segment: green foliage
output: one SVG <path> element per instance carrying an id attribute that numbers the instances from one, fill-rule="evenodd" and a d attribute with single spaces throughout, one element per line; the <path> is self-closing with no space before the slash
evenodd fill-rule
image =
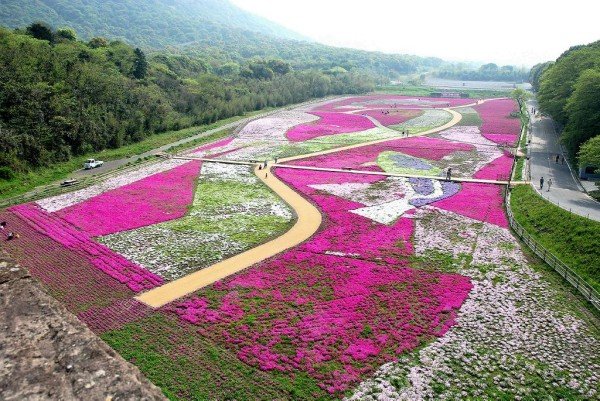
<path id="1" fill-rule="evenodd" d="M 515 218 L 525 229 L 537 241 L 576 272 L 593 287 L 600 291 L 600 235 L 600 222 L 593 221 L 573 214 L 544 200 L 528 185 L 520 185 L 513 189 L 511 195 L 511 205 Z"/>
<path id="2" fill-rule="evenodd" d="M 600 135 L 596 135 L 596 136 L 586 141 L 580 148 L 578 156 L 580 165 L 600 166 Z"/>
<path id="3" fill-rule="evenodd" d="M 489 63 L 481 66 L 477 69 L 467 65 L 459 63 L 442 66 L 436 75 L 442 78 L 469 81 L 495 81 L 518 82 L 522 82 L 526 80 L 529 72 L 524 68 L 519 68 L 508 65 L 500 67 L 493 63 Z"/>
<path id="4" fill-rule="evenodd" d="M 74 41 L 78 39 L 74 30 L 70 28 L 61 28 L 56 31 L 56 38 L 60 40 Z"/>
<path id="5" fill-rule="evenodd" d="M 42 22 L 36 22 L 27 27 L 26 30 L 27 34 L 31 36 L 36 39 L 43 40 L 52 43 L 54 39 L 53 36 L 52 30 L 50 26 Z"/>
<path id="6" fill-rule="evenodd" d="M 570 157 L 574 157 L 577 153 L 581 144 L 592 138 L 600 133 L 600 64 L 597 70 L 591 69 L 583 71 L 575 83 L 573 92 L 569 98 L 564 110 L 568 113 L 569 119 L 560 140 L 566 145 Z"/>
<path id="7" fill-rule="evenodd" d="M 137 79 L 143 79 L 146 77 L 148 69 L 148 63 L 146 59 L 145 55 L 141 49 L 136 48 L 134 52 L 135 54 L 134 67 L 133 65 L 132 75 Z"/>
<path id="8" fill-rule="evenodd" d="M 282 60 L 253 58 L 251 66 L 258 66 L 250 76 L 220 76 L 210 72 L 211 68 L 205 61 L 188 56 L 161 55 L 147 62 L 144 52 L 119 41 L 108 42 L 98 37 L 87 43 L 65 40 L 54 44 L 17 32 L 0 29 L 0 165 L 20 172 L 68 161 L 73 157 L 139 142 L 157 133 L 199 125 L 204 125 L 251 111 L 281 106 L 331 94 L 362 93 L 372 89 L 374 80 L 357 70 L 336 77 L 315 71 L 293 71 L 290 65 Z"/>
<path id="9" fill-rule="evenodd" d="M 177 322 L 177 317 L 172 317 L 165 313 L 155 312 L 123 327 L 102 334 L 101 338 L 127 360 L 136 365 L 146 377 L 159 387 L 170 400 L 253 400 L 266 399 L 323 400 L 330 399 L 324 391 L 318 387 L 316 381 L 303 372 L 292 374 L 277 371 L 265 372 L 241 362 L 234 352 L 220 347 L 208 338 L 197 333 L 197 327 Z M 221 385 L 225 379 L 228 386 Z"/>
<path id="10" fill-rule="evenodd" d="M 565 145 L 570 158 L 575 158 L 582 143 L 596 135 L 600 132 L 600 91 L 600 40 L 589 45 L 572 47 L 558 58 L 555 63 L 544 69 L 539 79 L 539 88 L 538 99 L 541 110 L 565 127 L 561 139 Z"/>
<path id="11" fill-rule="evenodd" d="M 533 66 L 529 73 L 528 79 L 532 87 L 535 92 L 539 91 L 539 81 L 542 74 L 547 68 L 551 66 L 555 62 L 549 61 L 544 63 L 540 63 Z"/>

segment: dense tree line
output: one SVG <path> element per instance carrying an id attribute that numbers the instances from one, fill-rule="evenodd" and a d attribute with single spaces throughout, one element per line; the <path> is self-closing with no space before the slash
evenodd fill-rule
<path id="1" fill-rule="evenodd" d="M 489 81 L 512 82 L 523 82 L 528 80 L 529 69 L 524 68 L 519 68 L 510 65 L 500 66 L 493 63 L 484 64 L 478 68 L 474 68 L 466 64 L 458 63 L 459 64 L 442 65 L 436 75 L 441 78 L 470 81 Z"/>
<path id="2" fill-rule="evenodd" d="M 554 120 L 565 127 L 560 136 L 571 158 L 576 157 L 582 144 L 600 134 L 600 41 L 586 45 L 575 46 L 565 52 L 553 63 L 543 70 L 539 78 L 539 85 L 538 98 L 540 110 L 551 115 Z"/>
<path id="3" fill-rule="evenodd" d="M 532 67 L 529 73 L 528 80 L 532 87 L 535 92 L 539 92 L 540 79 L 543 72 L 554 63 L 551 61 L 546 62 L 537 64 Z"/>
<path id="4" fill-rule="evenodd" d="M 102 36 L 133 43 L 145 49 L 163 47 L 196 41 L 204 38 L 217 37 L 230 31 L 241 30 L 255 32 L 282 38 L 304 40 L 302 36 L 264 18 L 250 13 L 233 5 L 227 0 L 87 0 L 83 1 L 63 0 L 2 0 L 0 11 L 0 25 L 12 28 L 26 26 L 36 21 L 42 20 L 54 26 L 69 26 L 76 30 L 82 38 L 88 40 L 95 36 Z"/>
<path id="5" fill-rule="evenodd" d="M 286 60 L 295 71 L 318 69 L 334 71 L 364 69 L 387 79 L 395 79 L 402 75 L 428 71 L 441 65 L 442 59 L 337 48 L 303 40 L 302 36 L 255 15 L 249 13 L 223 0 L 88 0 L 84 2 L 67 0 L 5 0 L 0 10 L 0 24 L 14 28 L 28 25 L 42 19 L 54 26 L 68 26 L 74 28 L 80 37 L 87 41 L 99 36 L 128 43 L 140 48 L 149 54 L 168 53 L 202 58 L 216 72 L 219 67 L 229 62 L 240 65 L 254 57 Z"/>
<path id="6" fill-rule="evenodd" d="M 44 24 L 36 23 L 23 30 L 11 31 L 0 27 L 0 167 L 5 171 L 24 171 L 30 168 L 67 160 L 72 156 L 108 148 L 114 148 L 141 140 L 154 133 L 211 123 L 221 119 L 272 106 L 281 106 L 331 94 L 362 93 L 373 88 L 374 78 L 358 70 L 330 73 L 314 70 L 295 71 L 284 60 L 254 58 L 245 62 L 213 66 L 200 59 L 189 56 L 158 54 L 148 58 L 142 50 L 118 41 L 110 42 L 102 38 L 94 38 L 86 42 L 77 40 L 75 32 L 68 29 L 53 30 Z"/>

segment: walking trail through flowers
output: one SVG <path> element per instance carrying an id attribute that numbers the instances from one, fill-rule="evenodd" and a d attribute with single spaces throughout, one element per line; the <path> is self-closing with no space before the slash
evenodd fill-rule
<path id="1" fill-rule="evenodd" d="M 0 211 L 0 217 L 23 236 L 1 244 L 6 251 L 45 285 L 48 291 L 115 350 L 138 367 L 173 400 L 201 399 L 396 400 L 455 399 L 596 399 L 600 386 L 600 335 L 596 319 L 556 276 L 529 256 L 509 229 L 502 198 L 514 160 L 508 149 L 517 142 L 520 125 L 516 102 L 510 99 L 419 98 L 395 95 L 349 96 L 280 111 L 247 123 L 229 138 L 132 169 L 89 187 Z"/>

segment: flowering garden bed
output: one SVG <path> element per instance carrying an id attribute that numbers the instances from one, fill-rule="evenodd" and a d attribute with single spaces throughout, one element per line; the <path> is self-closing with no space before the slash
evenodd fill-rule
<path id="1" fill-rule="evenodd" d="M 502 188 L 492 184 L 458 183 L 429 179 L 278 168 L 274 174 L 321 209 L 323 222 L 317 233 L 304 243 L 156 310 L 133 299 L 134 295 L 256 245 L 286 231 L 293 222 L 293 213 L 255 177 L 249 167 L 170 160 L 115 177 L 93 187 L 0 212 L 1 216 L 22 238 L 3 242 L 3 248 L 41 280 L 50 292 L 122 355 L 134 363 L 172 399 L 359 399 L 593 399 L 598 397 L 600 335 L 595 317 L 549 272 L 525 255 L 508 229 L 502 206 Z M 418 99 L 395 96 L 353 97 L 317 107 L 323 120 L 302 111 L 287 111 L 247 124 L 237 137 L 195 150 L 192 155 L 248 160 L 301 154 L 374 139 L 394 138 L 382 143 L 294 161 L 293 165 L 356 169 L 437 176 L 450 166 L 457 175 L 494 180 L 508 175 L 512 160 L 496 146 L 518 134 L 511 100 L 494 100 L 463 110 L 466 123 L 426 137 L 398 138 L 398 132 L 380 126 L 356 132 L 357 122 L 343 112 L 372 114 L 384 109 L 409 111 L 413 118 L 403 121 L 412 133 L 443 124 L 449 116 L 438 108 L 470 104 L 470 99 Z M 326 138 L 308 128 L 328 123 Z M 285 137 L 291 132 L 302 133 L 295 145 Z M 119 207 L 122 216 L 103 218 Z"/>

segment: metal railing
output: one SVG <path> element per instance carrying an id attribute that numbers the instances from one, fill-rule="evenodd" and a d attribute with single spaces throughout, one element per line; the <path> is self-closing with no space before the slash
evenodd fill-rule
<path id="1" fill-rule="evenodd" d="M 542 259 L 580 292 L 596 309 L 600 311 L 600 293 L 593 288 L 588 283 L 569 267 L 533 238 L 515 219 L 510 206 L 510 192 L 507 189 L 505 199 L 506 211 L 509 223 L 511 227 L 523 242 L 524 242 Z"/>

